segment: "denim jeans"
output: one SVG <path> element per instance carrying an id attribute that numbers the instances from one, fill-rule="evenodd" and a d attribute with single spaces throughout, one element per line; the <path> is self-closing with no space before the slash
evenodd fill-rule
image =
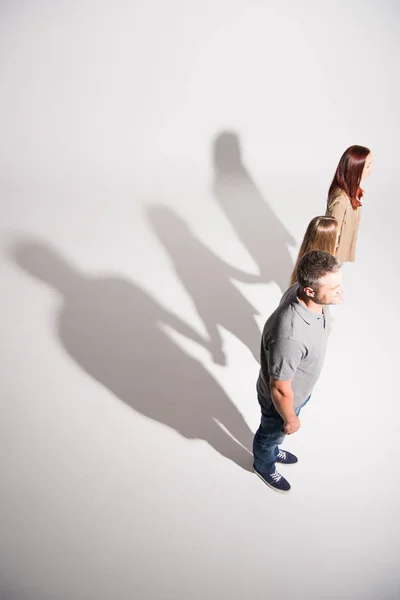
<path id="1" fill-rule="evenodd" d="M 283 420 L 272 404 L 270 409 L 262 408 L 261 423 L 254 437 L 253 444 L 254 468 L 258 473 L 267 475 L 275 472 L 275 463 L 279 450 L 278 446 L 283 442 L 285 436 L 282 432 L 284 423 Z M 299 416 L 301 410 L 307 403 L 311 397 L 310 395 L 300 407 L 295 410 L 297 416 Z"/>

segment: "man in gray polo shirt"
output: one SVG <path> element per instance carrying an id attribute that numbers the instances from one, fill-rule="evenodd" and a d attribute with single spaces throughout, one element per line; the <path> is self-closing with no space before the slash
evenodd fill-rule
<path id="1" fill-rule="evenodd" d="M 263 330 L 261 348 L 261 367 L 257 385 L 257 391 L 262 414 L 260 426 L 255 435 L 253 445 L 254 471 L 267 485 L 280 492 L 290 491 L 290 484 L 281 474 L 276 471 L 275 462 L 290 464 L 297 462 L 297 458 L 292 454 L 278 448 L 285 436 L 295 433 L 300 427 L 299 412 L 309 400 L 322 368 L 331 322 L 328 305 L 341 303 L 343 298 L 343 279 L 339 263 L 335 257 L 322 251 L 313 250 L 304 255 L 300 261 L 297 270 L 297 282 L 285 292 L 278 307 L 267 320 Z"/>

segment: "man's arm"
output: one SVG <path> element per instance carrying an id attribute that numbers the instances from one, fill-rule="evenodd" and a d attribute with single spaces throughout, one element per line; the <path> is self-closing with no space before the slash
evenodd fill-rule
<path id="1" fill-rule="evenodd" d="M 294 396 L 291 383 L 295 375 L 301 361 L 306 354 L 306 349 L 303 344 L 293 339 L 280 337 L 270 342 L 268 350 L 269 383 L 272 401 L 277 411 L 283 419 L 284 423 L 283 431 L 287 434 L 295 433 L 300 428 L 300 421 L 296 415 L 294 408 Z"/>
<path id="2" fill-rule="evenodd" d="M 300 421 L 295 412 L 293 402 L 293 391 L 291 385 L 291 380 L 274 380 L 271 376 L 270 381 L 270 388 L 272 401 L 277 411 L 280 415 L 284 422 L 283 432 L 288 435 L 296 432 L 300 427 Z"/>

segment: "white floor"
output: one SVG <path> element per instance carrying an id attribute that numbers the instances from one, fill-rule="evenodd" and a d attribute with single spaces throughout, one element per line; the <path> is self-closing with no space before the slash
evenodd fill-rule
<path id="1" fill-rule="evenodd" d="M 399 320 L 398 187 L 399 7 L 390 1 L 336 3 L 245 1 L 182 2 L 32 2 L 0 5 L 1 257 L 2 361 L 0 595 L 1 600 L 239 600 L 255 597 L 285 600 L 393 600 L 400 597 L 400 496 L 398 416 Z M 282 467 L 293 488 L 286 497 L 269 490 L 251 471 L 251 455 L 230 436 L 247 446 L 260 418 L 255 392 L 259 330 L 278 302 L 308 221 L 324 211 L 326 192 L 341 152 L 352 143 L 367 144 L 373 151 L 374 171 L 368 180 L 356 264 L 345 265 L 346 301 L 337 311 L 323 374 L 302 419 L 302 429 L 285 444 L 300 457 L 296 467 Z"/>

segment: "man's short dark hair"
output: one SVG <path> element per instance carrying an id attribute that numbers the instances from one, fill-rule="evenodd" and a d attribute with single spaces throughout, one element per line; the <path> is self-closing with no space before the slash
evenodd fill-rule
<path id="1" fill-rule="evenodd" d="M 319 290 L 321 280 L 326 274 L 337 272 L 341 267 L 341 265 L 335 257 L 328 253 L 317 250 L 311 250 L 304 255 L 299 262 L 296 272 L 296 279 L 302 288 L 309 287 L 315 291 Z"/>

